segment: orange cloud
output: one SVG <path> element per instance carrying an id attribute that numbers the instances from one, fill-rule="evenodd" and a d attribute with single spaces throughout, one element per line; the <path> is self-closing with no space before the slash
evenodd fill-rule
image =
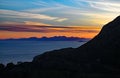
<path id="1" fill-rule="evenodd" d="M 29 37 L 33 37 L 33 36 L 37 37 L 48 36 L 46 37 L 57 36 L 67 36 L 67 37 L 71 36 L 82 37 L 87 38 L 91 38 L 93 37 L 100 31 L 101 27 L 93 26 L 55 26 L 39 25 L 0 25 L 0 32 L 3 34 L 0 34 L 0 38 L 17 38 L 26 37 L 24 38 Z"/>

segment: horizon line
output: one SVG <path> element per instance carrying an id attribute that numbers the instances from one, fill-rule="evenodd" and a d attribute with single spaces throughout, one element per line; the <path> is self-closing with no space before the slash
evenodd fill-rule
<path id="1" fill-rule="evenodd" d="M 15 39 L 26 39 L 35 38 L 39 39 L 43 38 L 47 38 L 60 37 L 72 38 L 76 38 L 83 39 L 81 38 L 88 39 L 93 39 L 91 38 L 80 37 L 74 36 L 52 36 L 48 37 L 48 36 L 36 37 L 32 36 L 30 37 L 26 37 L 14 38 L 2 38 L 4 39 L 1 38 L 0 40 L 4 40 Z"/>

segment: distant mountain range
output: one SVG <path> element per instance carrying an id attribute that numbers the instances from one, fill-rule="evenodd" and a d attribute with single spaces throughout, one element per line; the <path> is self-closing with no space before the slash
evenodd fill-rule
<path id="1" fill-rule="evenodd" d="M 76 41 L 85 42 L 90 40 L 90 38 L 85 38 L 73 37 L 59 36 L 54 36 L 52 37 L 43 37 L 39 38 L 35 37 L 26 38 L 12 39 L 0 39 L 3 40 L 20 40 L 33 41 Z"/>

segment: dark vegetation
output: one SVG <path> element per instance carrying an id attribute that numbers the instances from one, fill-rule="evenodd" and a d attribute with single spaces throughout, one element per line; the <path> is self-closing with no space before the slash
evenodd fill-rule
<path id="1" fill-rule="evenodd" d="M 7 66 L 5 66 L 2 64 L 0 64 L 0 78 L 120 78 L 120 17 L 119 15 L 116 19 L 109 23 L 104 26 L 99 34 L 94 38 L 85 44 L 80 47 L 76 48 L 68 48 L 57 50 L 52 51 L 41 54 L 42 55 L 35 56 L 32 62 L 26 62 L 15 65 L 11 63 L 7 64 Z"/>

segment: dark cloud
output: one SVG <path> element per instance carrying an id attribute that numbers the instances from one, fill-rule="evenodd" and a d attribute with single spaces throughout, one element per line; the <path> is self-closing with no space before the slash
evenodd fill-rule
<path id="1" fill-rule="evenodd" d="M 16 26 L 0 26 L 0 30 L 2 31 L 6 31 L 19 32 L 48 32 L 46 30 L 40 29 L 34 29 L 30 27 L 29 29 L 29 27 L 25 27 L 21 26 L 22 27 Z"/>
<path id="2" fill-rule="evenodd" d="M 0 26 L 0 31 L 5 31 L 18 32 L 34 32 L 47 33 L 60 32 L 68 32 L 72 33 L 70 32 L 76 33 L 85 32 L 94 33 L 98 33 L 99 31 L 94 29 L 90 29 L 86 28 L 88 29 L 84 28 L 84 29 L 80 27 L 74 28 L 76 27 L 70 27 L 56 26 L 36 26 L 30 25 L 32 26 L 24 25 L 2 25 L 4 26 Z"/>

